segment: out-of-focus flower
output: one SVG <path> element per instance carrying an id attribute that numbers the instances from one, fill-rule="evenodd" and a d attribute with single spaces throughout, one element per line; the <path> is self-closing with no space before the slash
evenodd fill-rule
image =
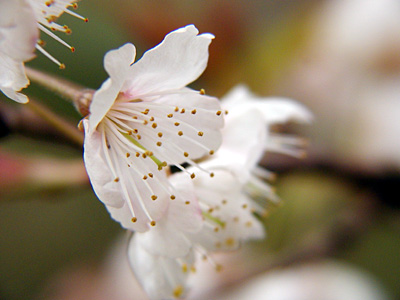
<path id="1" fill-rule="evenodd" d="M 285 87 L 289 89 L 288 93 L 295 95 L 304 101 L 315 113 L 317 123 L 314 127 L 313 148 L 316 157 L 352 170 L 350 171 L 377 173 L 400 168 L 400 142 L 397 138 L 400 133 L 400 126 L 397 117 L 400 113 L 400 91 L 399 87 L 400 73 L 400 2 L 396 0 L 368 1 L 357 0 L 334 0 L 321 3 L 319 9 L 315 10 L 310 28 L 309 39 L 306 47 L 302 48 L 300 59 L 296 64 L 292 74 L 287 76 Z"/>
<path id="2" fill-rule="evenodd" d="M 89 118 L 83 122 L 85 129 L 85 148 L 84 157 L 87 170 L 93 187 L 100 200 L 111 208 L 122 208 L 121 213 L 129 216 L 129 224 L 122 222 L 124 227 L 138 231 L 146 231 L 164 215 L 171 200 L 179 196 L 168 182 L 165 166 L 174 165 L 185 171 L 183 163 L 195 164 L 194 160 L 202 157 L 217 150 L 221 143 L 220 129 L 223 125 L 223 117 L 218 99 L 204 95 L 185 86 L 199 77 L 206 67 L 208 58 L 208 47 L 213 37 L 210 33 L 198 35 L 198 31 L 192 24 L 169 33 L 160 45 L 146 52 L 140 60 L 133 64 L 135 57 L 135 47 L 131 44 L 127 44 L 106 54 L 104 62 L 105 68 L 110 77 L 94 95 L 90 108 Z M 118 220 L 114 209 L 113 217 Z M 189 175 L 194 178 L 194 172 Z"/>
<path id="3" fill-rule="evenodd" d="M 39 35 L 36 25 L 36 21 L 29 4 L 23 0 L 0 0 L 0 89 L 5 95 L 11 99 L 21 103 L 27 103 L 29 98 L 18 92 L 29 84 L 29 81 L 25 74 L 24 67 L 24 63 L 34 57 L 34 53 L 35 45 L 38 39 Z"/>
<path id="4" fill-rule="evenodd" d="M 259 276 L 218 296 L 222 300 L 227 299 L 231 300 L 252 299 L 287 300 L 384 300 L 389 299 L 388 295 L 376 281 L 367 274 L 357 269 L 352 266 L 334 261 L 326 261 L 311 264 L 307 264 L 286 269 L 267 273 Z"/>
<path id="5" fill-rule="evenodd" d="M 130 242 L 128 253 L 130 263 L 137 276 L 136 277 L 146 292 L 149 298 L 153 300 L 158 299 L 180 299 L 186 296 L 188 290 L 186 286 L 187 284 L 187 279 L 190 273 L 190 268 L 192 268 L 195 260 L 195 256 L 193 251 L 191 251 L 185 256 L 181 257 L 178 259 L 152 254 L 142 247 L 141 243 L 135 240 L 136 236 L 134 236 Z"/>
<path id="6" fill-rule="evenodd" d="M 192 182 L 192 187 L 184 181 L 185 175 L 181 172 L 172 174 L 169 178 L 176 190 L 192 191 L 198 204 L 188 201 L 189 195 L 171 203 L 169 209 L 170 213 L 164 214 L 163 225 L 147 232 L 135 234 L 130 244 L 131 265 L 139 281 L 143 283 L 146 291 L 151 295 L 156 295 L 151 300 L 157 300 L 171 297 L 179 299 L 180 295 L 173 294 L 173 290 L 187 291 L 187 277 L 182 274 L 188 271 L 185 264 L 179 263 L 184 256 L 194 251 L 202 254 L 206 259 L 210 252 L 221 250 L 233 250 L 242 242 L 252 239 L 264 238 L 264 228 L 260 221 L 255 217 L 254 213 L 265 214 L 269 199 L 277 200 L 267 183 L 253 175 L 262 154 L 268 149 L 268 140 L 271 140 L 269 129 L 270 125 L 291 120 L 308 123 L 312 118 L 310 112 L 301 105 L 289 100 L 272 100 L 270 106 L 267 99 L 257 99 L 244 87 L 238 87 L 226 99 L 226 103 L 230 108 L 223 131 L 223 142 L 221 147 L 214 155 L 204 159 L 197 165 L 192 167 L 207 170 L 212 173 L 199 172 Z M 158 290 L 157 281 L 151 282 L 155 277 L 146 279 L 140 266 L 145 263 L 136 261 L 139 255 L 151 262 L 162 259 L 169 262 L 164 266 L 181 279 L 170 286 L 167 294 L 155 294 Z M 282 152 L 297 155 L 297 150 L 287 151 L 284 145 Z M 203 218 L 199 221 L 196 217 L 200 211 Z M 220 269 L 219 265 L 215 264 L 216 270 Z M 179 217 L 179 210 L 184 216 Z M 279 151 L 274 145 L 273 150 Z M 163 274 L 169 273 L 163 269 Z M 182 217 L 187 221 L 181 222 Z M 259 170 L 256 174 L 263 174 Z"/>
<path id="7" fill-rule="evenodd" d="M 39 40 L 39 29 L 73 51 L 76 50 L 58 37 L 51 31 L 62 31 L 69 34 L 72 31 L 66 26 L 61 26 L 55 22 L 60 15 L 65 12 L 86 21 L 86 19 L 66 8 L 71 7 L 76 7 L 76 0 L 71 0 L 67 1 L 63 0 L 15 0 L 11 1 L 7 0 L 0 0 L 0 89 L 5 95 L 11 99 L 21 103 L 27 103 L 29 98 L 18 92 L 29 85 L 29 81 L 25 74 L 24 63 L 30 60 L 34 57 L 34 53 L 35 47 L 50 59 L 62 68 L 66 67 L 42 48 L 43 42 Z"/>

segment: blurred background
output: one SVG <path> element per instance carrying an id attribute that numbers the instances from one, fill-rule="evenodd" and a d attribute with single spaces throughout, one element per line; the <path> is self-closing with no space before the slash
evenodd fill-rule
<path id="1" fill-rule="evenodd" d="M 96 90 L 107 77 L 102 62 L 104 53 L 127 42 L 134 43 L 140 56 L 148 49 L 158 44 L 168 32 L 188 24 L 195 24 L 200 32 L 212 32 L 216 37 L 210 48 L 210 58 L 207 70 L 191 87 L 204 88 L 208 94 L 221 97 L 237 84 L 245 82 L 257 95 L 290 97 L 304 104 L 316 115 L 312 126 L 289 124 L 275 129 L 299 134 L 309 140 L 308 157 L 301 160 L 274 154 L 267 154 L 261 164 L 278 175 L 274 185 L 282 202 L 264 221 L 268 235 L 267 240 L 246 244 L 236 253 L 218 254 L 215 259 L 224 264 L 224 271 L 216 273 L 206 265 L 192 278 L 196 286 L 188 299 L 267 299 L 271 300 L 400 299 L 400 214 L 399 210 L 400 154 L 400 2 L 396 0 L 269 0 L 258 1 L 228 0 L 205 1 L 83 0 L 76 12 L 90 19 L 87 24 L 66 14 L 59 19 L 60 24 L 68 24 L 74 33 L 61 37 L 76 48 L 75 54 L 47 37 L 46 50 L 68 66 L 63 71 L 40 54 L 28 65 Z M 74 128 L 81 117 L 70 103 L 32 83 L 26 91 L 33 101 L 28 105 L 17 105 L 0 94 L 0 300 L 27 299 L 146 299 L 132 277 L 123 257 L 126 234 L 109 216 L 107 211 L 91 190 L 82 162 L 82 151 L 79 141 L 67 138 L 43 118 L 41 112 L 47 109 L 64 119 L 65 128 Z"/>

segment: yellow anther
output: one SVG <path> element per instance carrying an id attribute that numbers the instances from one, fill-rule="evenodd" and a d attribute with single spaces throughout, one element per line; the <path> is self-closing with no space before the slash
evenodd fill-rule
<path id="1" fill-rule="evenodd" d="M 120 178 L 119 180 L 119 177 L 116 177 L 114 180 L 114 182 L 119 182 Z"/>
<path id="2" fill-rule="evenodd" d="M 161 138 L 163 135 L 162 131 L 161 133 L 160 131 L 158 134 L 158 138 L 159 136 Z"/>
<path id="3" fill-rule="evenodd" d="M 156 222 L 154 220 L 150 222 L 150 225 L 154 227 L 156 224 Z"/>
<path id="4" fill-rule="evenodd" d="M 188 270 L 188 268 L 186 263 L 185 262 L 182 266 L 182 270 L 185 274 Z"/>
<path id="5" fill-rule="evenodd" d="M 152 128 L 155 128 L 153 129 L 157 128 L 157 123 L 153 123 L 152 126 Z"/>
<path id="6" fill-rule="evenodd" d="M 182 136 L 183 134 L 182 130 L 181 132 L 180 130 L 178 133 L 179 136 Z"/>
<path id="7" fill-rule="evenodd" d="M 231 247 L 235 245 L 235 240 L 233 238 L 229 238 L 225 240 L 225 244 L 229 247 Z"/>
<path id="8" fill-rule="evenodd" d="M 176 298 L 181 298 L 182 294 L 183 294 L 184 290 L 183 286 L 179 285 L 174 289 L 173 294 L 173 296 Z"/>
<path id="9" fill-rule="evenodd" d="M 134 217 L 130 220 L 134 223 L 137 222 L 137 218 L 135 217 Z"/>
<path id="10" fill-rule="evenodd" d="M 193 173 L 190 175 L 191 179 L 194 179 L 195 177 L 195 173 Z"/>
<path id="11" fill-rule="evenodd" d="M 152 195 L 151 198 L 153 201 L 157 200 L 158 197 L 156 195 Z"/>
<path id="12" fill-rule="evenodd" d="M 184 156 L 187 157 L 190 155 L 186 152 L 184 152 Z"/>
<path id="13" fill-rule="evenodd" d="M 223 113 L 221 111 L 217 111 L 216 114 L 217 115 L 219 116 Z"/>
<path id="14" fill-rule="evenodd" d="M 198 131 L 198 136 L 203 136 L 204 134 L 201 130 L 199 133 Z"/>
<path id="15" fill-rule="evenodd" d="M 196 109 L 194 109 L 190 112 L 193 114 L 196 114 L 197 110 L 196 112 Z"/>
<path id="16" fill-rule="evenodd" d="M 126 153 L 126 157 L 129 158 L 130 157 L 130 153 Z"/>
<path id="17" fill-rule="evenodd" d="M 175 195 L 171 195 L 170 198 L 171 200 L 175 200 L 176 198 L 176 196 Z"/>
<path id="18" fill-rule="evenodd" d="M 204 89 L 200 89 L 199 93 L 202 95 L 205 95 L 205 90 Z"/>
<path id="19" fill-rule="evenodd" d="M 162 147 L 162 142 L 159 141 L 155 144 L 160 147 L 161 145 Z"/>

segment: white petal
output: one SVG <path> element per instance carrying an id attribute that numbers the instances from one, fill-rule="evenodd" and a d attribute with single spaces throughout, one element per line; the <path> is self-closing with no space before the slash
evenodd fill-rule
<path id="1" fill-rule="evenodd" d="M 302 123 L 308 123 L 312 121 L 313 117 L 310 111 L 303 105 L 290 99 L 271 97 L 256 97 L 245 85 L 238 85 L 229 92 L 222 100 L 223 108 L 230 111 L 239 110 L 244 110 L 254 108 L 259 109 L 264 115 L 267 124 L 280 123 L 284 123 L 292 120 Z"/>
<path id="2" fill-rule="evenodd" d="M 25 74 L 24 66 L 24 62 L 34 57 L 35 46 L 39 33 L 32 9 L 25 1 L 21 0 L 10 1 L 0 0 L 0 90 L 8 97 L 20 103 L 28 103 L 28 98 L 24 95 L 18 92 L 30 83 Z"/>
<path id="3" fill-rule="evenodd" d="M 171 184 L 173 184 L 177 192 L 176 199 L 171 201 L 167 212 L 163 218 L 153 229 L 147 232 L 137 234 L 137 238 L 140 239 L 141 246 L 154 255 L 160 255 L 173 258 L 182 257 L 188 254 L 192 247 L 192 242 L 185 236 L 189 233 L 194 234 L 202 229 L 203 219 L 201 211 L 197 203 L 194 193 L 193 185 L 191 179 L 181 173 L 179 173 L 170 177 Z"/>
<path id="4" fill-rule="evenodd" d="M 196 190 L 196 194 L 201 204 L 206 224 L 199 233 L 188 235 L 193 243 L 199 244 L 208 251 L 221 250 L 228 250 L 237 248 L 241 242 L 251 239 L 259 239 L 264 237 L 264 229 L 261 223 L 253 215 L 253 208 L 252 201 L 243 194 L 242 190 L 243 186 L 237 178 L 228 171 L 220 170 L 215 171 L 213 179 L 200 173 L 194 180 Z"/>
<path id="5" fill-rule="evenodd" d="M 111 119 L 126 132 L 131 132 L 131 137 L 136 144 L 140 144 L 142 148 L 151 152 L 161 162 L 165 162 L 170 165 L 179 165 L 185 162 L 191 164 L 193 160 L 206 155 L 211 151 L 216 151 L 221 143 L 221 136 L 220 129 L 223 125 L 223 115 L 217 114 L 220 102 L 215 98 L 201 95 L 194 91 L 185 89 L 181 93 L 164 95 L 150 102 L 145 101 L 133 102 L 118 99 L 110 111 L 107 117 Z"/>
<path id="6" fill-rule="evenodd" d="M 94 190 L 98 197 L 106 206 L 115 220 L 121 222 L 124 227 L 141 232 L 149 229 L 152 221 L 157 222 L 164 214 L 170 201 L 170 197 L 173 193 L 167 182 L 166 176 L 164 171 L 159 171 L 154 163 L 147 165 L 143 163 L 144 158 L 141 156 L 133 158 L 127 156 L 128 151 L 124 151 L 118 141 L 111 135 L 107 135 L 104 129 L 104 124 L 102 123 L 98 131 L 88 134 L 88 121 L 84 120 L 84 125 L 86 133 L 85 138 L 85 149 L 84 156 L 86 168 Z M 105 141 L 109 141 L 107 145 Z"/>
<path id="7" fill-rule="evenodd" d="M 90 108 L 89 124 L 90 132 L 94 130 L 107 113 L 114 103 L 123 85 L 130 66 L 134 61 L 136 53 L 134 45 L 128 43 L 115 50 L 108 51 L 104 59 L 104 65 L 107 72 L 111 77 L 103 83 L 99 90 L 95 92 Z"/>
<path id="8" fill-rule="evenodd" d="M 18 62 L 5 55 L 0 52 L 0 89 L 6 96 L 15 101 L 22 103 L 28 103 L 28 98 L 24 95 L 17 92 L 26 87 L 29 83 L 29 81 L 25 74 L 24 70 L 24 66 L 22 62 Z"/>
<path id="9" fill-rule="evenodd" d="M 115 183 L 114 180 L 115 178 L 110 171 L 108 164 L 103 154 L 102 143 L 103 138 L 100 133 L 96 131 L 92 134 L 88 134 L 88 120 L 84 120 L 83 123 L 85 129 L 84 150 L 84 158 L 85 166 L 94 190 L 99 199 L 106 205 L 116 207 L 122 207 L 124 203 L 121 191 Z"/>
<path id="10" fill-rule="evenodd" d="M 141 284 L 151 300 L 180 299 L 185 296 L 187 289 L 187 278 L 189 274 L 187 268 L 193 265 L 194 261 L 194 254 L 191 252 L 185 257 L 178 259 L 164 257 L 150 254 L 141 245 L 135 234 L 130 242 L 128 250 L 128 257 L 132 268 L 138 280 Z"/>
<path id="11" fill-rule="evenodd" d="M 26 1 L 20 0 L 15 0 L 11 1 L 7 0 L 0 0 L 0 53 L 3 53 L 16 61 L 23 62 L 28 60 L 34 57 L 35 45 L 39 37 L 39 31 L 37 27 L 35 16 L 30 6 Z"/>
<path id="12" fill-rule="evenodd" d="M 233 172 L 245 183 L 249 176 L 249 172 L 253 169 L 261 158 L 264 152 L 268 133 L 263 114 L 255 108 L 244 110 L 232 110 L 225 118 L 225 126 L 222 131 L 223 139 L 222 145 L 215 155 L 210 157 L 210 159 L 204 162 L 204 168 L 216 168 L 221 167 L 228 168 Z"/>
<path id="13" fill-rule="evenodd" d="M 128 95 L 133 99 L 142 97 L 149 93 L 179 89 L 187 85 L 197 79 L 203 72 L 206 67 L 208 60 L 208 47 L 214 35 L 208 34 L 204 34 L 198 35 L 198 29 L 192 25 L 170 32 L 159 45 L 146 52 L 140 60 L 133 65 L 129 74 L 129 78 L 123 88 L 123 92 Z"/>

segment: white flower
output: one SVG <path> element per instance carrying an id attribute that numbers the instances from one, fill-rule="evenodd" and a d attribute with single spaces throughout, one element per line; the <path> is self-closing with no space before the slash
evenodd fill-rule
<path id="1" fill-rule="evenodd" d="M 262 157 L 265 151 L 272 151 L 300 157 L 304 155 L 304 151 L 299 151 L 298 146 L 302 146 L 302 140 L 298 138 L 275 134 L 271 132 L 271 125 L 282 124 L 292 121 L 298 123 L 310 123 L 313 118 L 309 110 L 299 103 L 287 98 L 259 97 L 250 92 L 246 86 L 242 85 L 238 85 L 222 98 L 221 106 L 230 113 L 225 117 L 226 126 L 223 130 L 223 143 L 215 157 L 212 157 L 212 164 L 224 164 L 236 169 L 236 173 L 242 173 L 241 177 L 247 180 L 247 176 L 243 176 L 243 169 L 248 171 L 255 168 Z"/>
<path id="2" fill-rule="evenodd" d="M 39 29 L 46 33 L 73 51 L 75 50 L 48 29 L 62 31 L 70 34 L 70 29 L 66 26 L 62 26 L 54 22 L 64 11 L 76 17 L 87 20 L 66 8 L 71 6 L 76 7 L 75 0 L 66 1 L 60 0 L 0 0 L 0 89 L 5 95 L 11 99 L 21 103 L 28 103 L 28 97 L 18 92 L 29 85 L 29 81 L 25 73 L 24 63 L 30 60 L 34 57 L 34 53 L 35 47 L 62 68 L 65 66 L 57 60 L 41 47 L 42 42 L 39 39 Z"/>
<path id="3" fill-rule="evenodd" d="M 38 31 L 36 27 L 36 21 L 31 11 L 31 7 L 24 0 L 0 0 L 0 89 L 5 95 L 11 99 L 21 103 L 27 103 L 29 98 L 18 92 L 28 85 L 29 81 L 25 74 L 24 67 L 24 62 L 29 60 L 34 57 L 34 51 L 36 42 L 38 38 Z"/>
<path id="4" fill-rule="evenodd" d="M 166 213 L 153 229 L 142 233 L 136 232 L 129 243 L 128 257 L 133 271 L 136 275 L 136 277 L 152 300 L 171 299 L 181 298 L 185 295 L 188 289 L 187 282 L 189 271 L 195 271 L 194 263 L 195 264 L 193 244 L 189 237 L 190 234 L 195 234 L 199 232 L 203 225 L 203 219 L 201 211 L 193 192 L 193 184 L 187 176 L 171 177 L 171 183 L 181 195 L 171 202 Z"/>
<path id="5" fill-rule="evenodd" d="M 223 119 L 218 99 L 204 95 L 185 87 L 200 76 L 206 66 L 208 58 L 208 47 L 213 36 L 209 34 L 198 35 L 198 30 L 191 25 L 172 32 L 166 36 L 161 44 L 146 52 L 140 60 L 133 64 L 135 56 L 135 47 L 131 44 L 127 44 L 106 54 L 104 61 L 105 68 L 110 77 L 94 95 L 90 108 L 89 119 L 84 121 L 85 133 L 85 164 L 93 187 L 100 200 L 109 207 L 120 208 L 125 217 L 128 211 L 131 221 L 129 225 L 123 222 L 124 226 L 133 230 L 146 231 L 159 220 L 167 210 L 169 202 L 177 197 L 172 186 L 168 183 L 164 167 L 174 165 L 184 170 L 183 163 L 195 164 L 193 160 L 216 151 L 221 143 L 220 129 L 223 125 Z M 118 220 L 118 216 L 114 211 L 113 216 Z"/>
<path id="6" fill-rule="evenodd" d="M 265 236 L 264 227 L 253 213 L 265 214 L 268 204 L 268 199 L 276 200 L 276 196 L 268 184 L 255 175 L 266 175 L 259 170 L 257 165 L 266 149 L 271 149 L 269 143 L 273 139 L 270 132 L 270 125 L 293 120 L 300 122 L 309 122 L 312 116 L 307 109 L 291 100 L 275 99 L 257 99 L 244 86 L 235 88 L 223 102 L 229 110 L 223 131 L 223 142 L 217 153 L 192 168 L 208 169 L 211 173 L 199 172 L 192 182 L 185 181 L 186 175 L 181 172 L 173 174 L 168 178 L 177 191 L 186 191 L 186 195 L 174 201 L 163 218 L 153 230 L 142 233 L 136 233 L 130 244 L 135 251 L 130 253 L 130 259 L 133 270 L 149 294 L 154 295 L 158 291 L 157 296 L 150 298 L 156 300 L 170 297 L 172 286 L 168 289 L 157 287 L 157 280 L 164 283 L 170 275 L 174 278 L 181 276 L 178 286 L 186 288 L 186 277 L 182 277 L 180 267 L 182 258 L 194 251 L 207 257 L 209 252 L 236 249 L 241 243 L 251 239 L 260 239 Z M 146 262 L 137 262 L 138 256 L 131 256 L 135 253 L 142 253 L 141 258 L 152 264 L 159 260 L 168 262 L 160 275 L 165 276 L 160 278 L 146 280 L 146 272 L 140 272 Z M 283 153 L 298 154 L 298 149 L 286 150 L 289 145 L 284 144 Z M 190 199 L 189 204 L 183 205 L 185 199 Z M 199 210 L 203 218 L 199 222 Z M 273 145 L 272 150 L 279 149 Z M 215 264 L 217 270 L 221 267 Z M 289 140 L 297 141 L 293 137 Z M 193 197 L 197 200 L 194 204 Z"/>
<path id="7" fill-rule="evenodd" d="M 193 251 L 190 251 L 187 255 L 183 256 L 178 259 L 152 254 L 142 247 L 141 243 L 136 240 L 140 233 L 135 233 L 129 244 L 128 251 L 128 257 L 132 268 L 139 282 L 151 300 L 181 299 L 185 296 L 188 290 L 187 281 L 190 272 L 195 270 L 194 267 L 195 256 Z"/>

